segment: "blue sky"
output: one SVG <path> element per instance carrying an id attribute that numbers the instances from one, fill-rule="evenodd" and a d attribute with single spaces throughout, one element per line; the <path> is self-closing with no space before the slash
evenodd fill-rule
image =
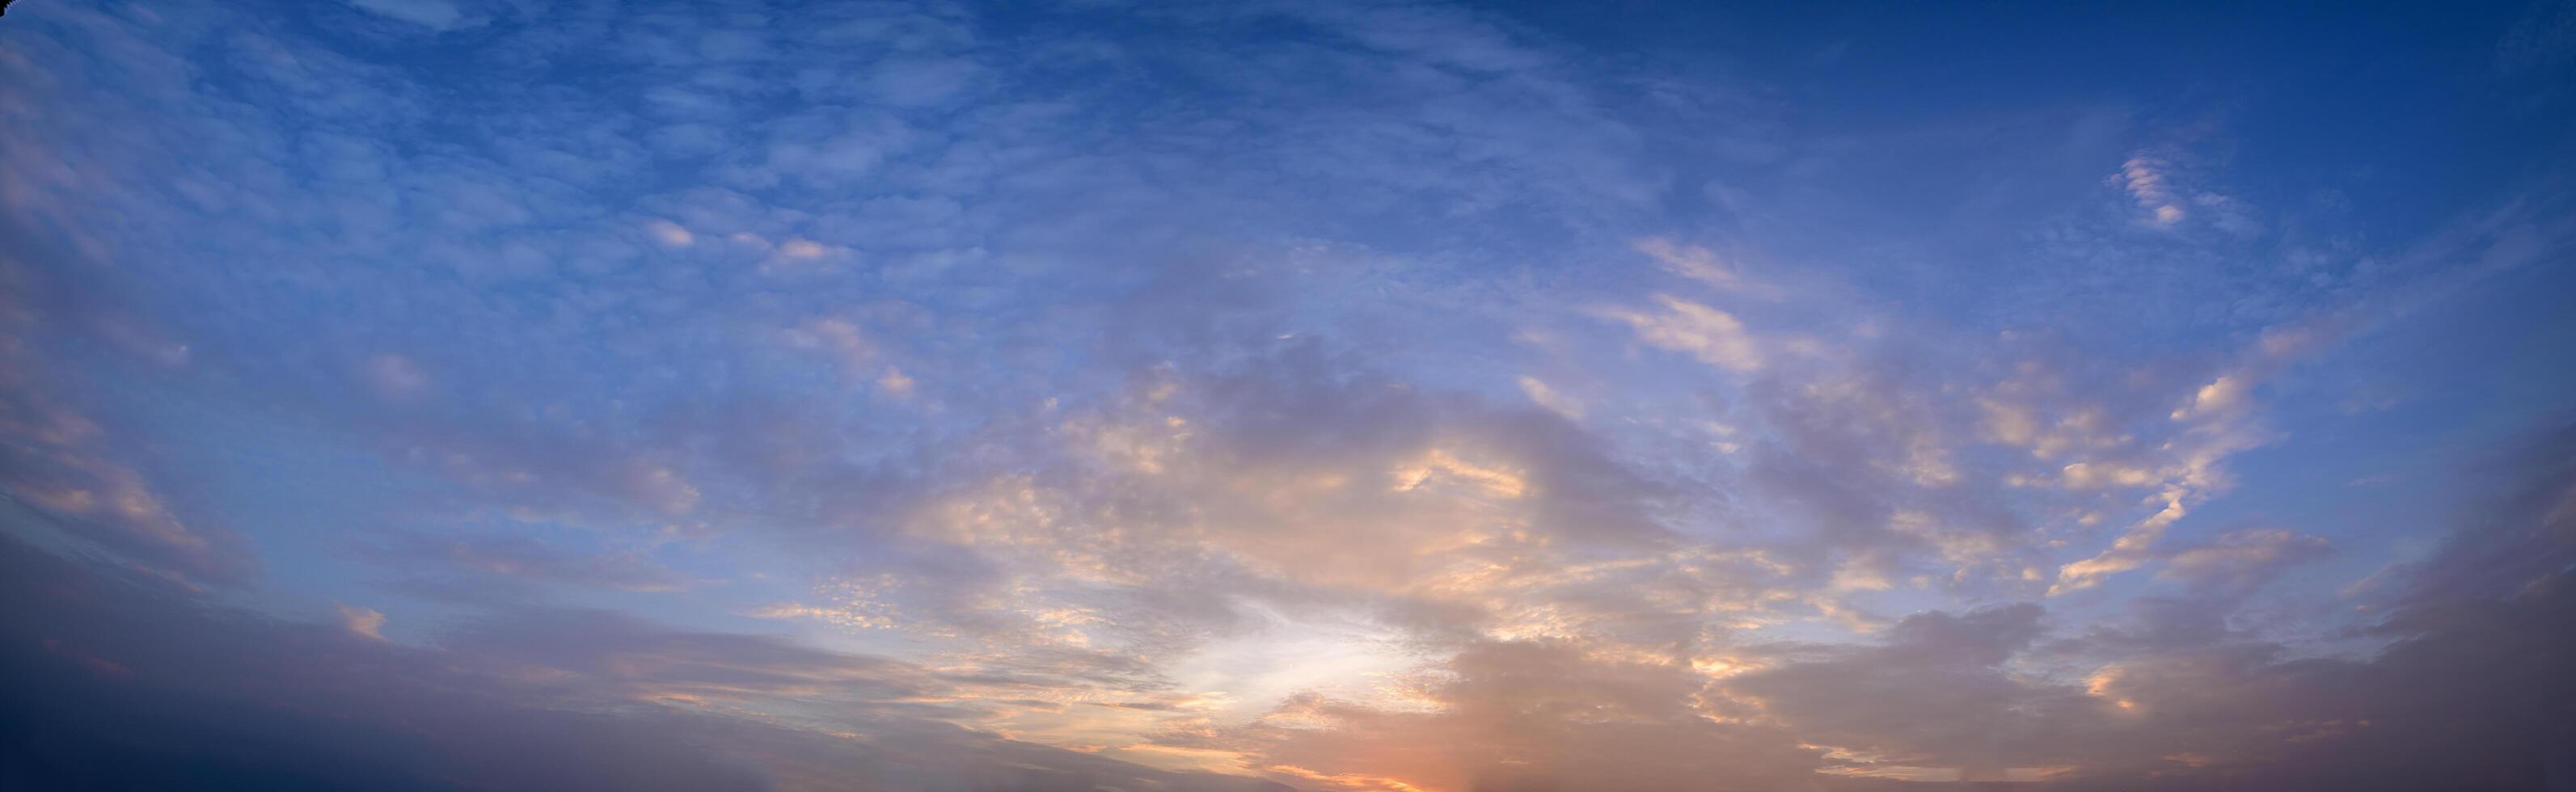
<path id="1" fill-rule="evenodd" d="M 25 2 L 0 25 L 0 522 L 9 538 L 7 778 L 38 786 L 936 789 L 1864 789 L 1918 782 L 2019 781 L 2059 788 L 2556 788 L 2572 776 L 2570 686 L 2576 376 L 2576 7 L 2560 2 L 2419 6 L 1250 3 Z"/>

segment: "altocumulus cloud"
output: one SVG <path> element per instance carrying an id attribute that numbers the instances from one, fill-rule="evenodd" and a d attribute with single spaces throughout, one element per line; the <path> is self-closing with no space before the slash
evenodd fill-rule
<path id="1" fill-rule="evenodd" d="M 2187 26 L 2145 11 L 2041 10 L 2012 26 L 1927 7 L 1869 20 L 1669 5 L 1561 13 L 1433 2 L 544 4 L 499 0 L 28 4 L 0 25 L 0 786 L 12 788 L 1531 791 L 1881 789 L 1982 782 L 2068 789 L 2560 789 L 2576 783 L 2576 431 L 2568 428 L 2576 185 L 2563 150 L 2566 10 L 2285 10 Z M 2237 42 L 2282 42 L 2301 63 L 2410 65 L 2320 78 Z M 2440 104 L 2446 125 L 2386 125 L 2392 109 Z"/>

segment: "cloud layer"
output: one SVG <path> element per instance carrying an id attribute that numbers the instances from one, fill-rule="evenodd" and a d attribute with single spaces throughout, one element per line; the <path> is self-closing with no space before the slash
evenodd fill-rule
<path id="1" fill-rule="evenodd" d="M 1396 791 L 1903 789 L 1964 781 L 2067 789 L 2559 789 L 2576 779 L 2576 386 L 2555 362 L 2576 336 L 2565 301 L 2576 187 L 2547 131 L 2572 129 L 2546 8 L 2490 19 L 2463 12 L 2410 59 L 2367 50 L 2420 22 L 2344 12 L 2246 19 L 2153 52 L 2154 79 L 2054 40 L 2141 42 L 2149 14 L 2044 21 L 2127 32 L 2007 42 L 2012 30 L 1921 9 L 1924 19 L 1779 21 L 1681 7 L 1577 23 L 1541 12 L 1432 3 L 598 5 L 368 0 L 340 5 L 32 3 L 0 25 L 0 787 Z M 2439 62 L 2321 88 L 2235 38 L 2304 41 L 2305 62 Z M 2380 123 L 2421 97 L 2475 97 L 2438 129 Z"/>

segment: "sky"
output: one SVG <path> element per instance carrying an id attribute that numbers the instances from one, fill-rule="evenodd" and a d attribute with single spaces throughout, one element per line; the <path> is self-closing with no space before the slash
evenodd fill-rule
<path id="1" fill-rule="evenodd" d="M 0 19 L 0 789 L 1575 792 L 1586 790 L 2576 790 L 2576 133 L 2576 3 L 1460 3 L 1407 0 L 695 3 L 508 0 L 23 0 Z"/>

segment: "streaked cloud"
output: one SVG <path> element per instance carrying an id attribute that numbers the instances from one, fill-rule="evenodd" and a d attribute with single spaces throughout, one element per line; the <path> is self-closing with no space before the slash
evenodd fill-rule
<path id="1" fill-rule="evenodd" d="M 1661 348 L 1686 353 L 1706 364 L 1737 371 L 1748 371 L 1761 368 L 1765 358 L 1759 344 L 1734 315 L 1709 306 L 1668 295 L 1656 295 L 1652 302 L 1661 309 L 1653 312 L 1621 309 L 1604 310 L 1604 316 L 1631 325 L 1642 342 Z"/>

